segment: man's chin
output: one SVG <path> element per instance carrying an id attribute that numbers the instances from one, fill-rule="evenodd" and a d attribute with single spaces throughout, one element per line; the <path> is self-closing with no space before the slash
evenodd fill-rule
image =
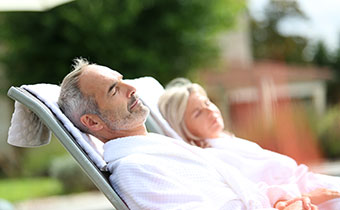
<path id="1" fill-rule="evenodd" d="M 139 118 L 142 123 L 146 123 L 145 122 L 147 118 L 150 113 L 150 112 L 149 108 L 142 104 L 139 108 L 138 106 L 138 109 L 135 110 L 134 113 L 131 113 L 135 116 L 135 120 L 137 118 L 138 120 Z"/>
<path id="2" fill-rule="evenodd" d="M 144 123 L 145 123 L 147 119 L 150 114 L 150 111 L 147 107 L 144 119 Z"/>
<path id="3" fill-rule="evenodd" d="M 146 117 L 149 115 L 150 111 L 148 107 L 143 104 L 141 104 L 138 110 L 138 112 L 140 112 L 144 113 Z"/>

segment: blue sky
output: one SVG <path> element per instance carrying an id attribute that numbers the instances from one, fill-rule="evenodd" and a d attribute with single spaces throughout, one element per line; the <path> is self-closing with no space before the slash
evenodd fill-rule
<path id="1" fill-rule="evenodd" d="M 289 19 L 283 22 L 280 27 L 282 34 L 293 34 L 302 35 L 308 38 L 312 43 L 319 40 L 323 40 L 327 47 L 331 50 L 335 50 L 340 46 L 339 42 L 340 32 L 340 0 L 296 0 L 299 4 L 301 9 L 309 19 L 305 21 L 300 21 L 292 19 Z M 258 18 L 262 18 L 263 9 L 269 0 L 248 0 L 249 8 L 252 15 Z"/>

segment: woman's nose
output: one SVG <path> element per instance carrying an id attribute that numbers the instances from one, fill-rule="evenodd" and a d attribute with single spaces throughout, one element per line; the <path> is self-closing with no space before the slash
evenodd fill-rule
<path id="1" fill-rule="evenodd" d="M 204 103 L 203 108 L 207 110 L 212 110 L 212 106 L 209 104 L 205 104 Z"/>
<path id="2" fill-rule="evenodd" d="M 210 114 L 214 112 L 213 111 L 209 106 L 204 106 L 203 109 L 206 113 Z"/>
<path id="3" fill-rule="evenodd" d="M 209 114 L 212 115 L 210 114 L 214 114 L 214 110 L 209 108 L 207 109 Z"/>

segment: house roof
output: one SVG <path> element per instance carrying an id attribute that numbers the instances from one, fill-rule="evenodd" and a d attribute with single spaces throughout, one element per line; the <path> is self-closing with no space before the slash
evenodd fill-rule
<path id="1" fill-rule="evenodd" d="M 280 62 L 268 61 L 255 62 L 251 67 L 245 68 L 240 68 L 236 66 L 230 67 L 223 72 L 219 71 L 205 70 L 200 75 L 202 80 L 206 85 L 211 87 L 216 86 L 222 87 L 225 89 L 236 89 L 246 87 L 250 87 L 259 85 L 263 79 L 269 79 L 276 83 L 276 84 L 281 83 L 306 82 L 307 81 L 324 81 L 332 79 L 332 75 L 331 71 L 327 68 L 320 68 L 313 66 L 296 66 L 288 65 L 284 63 Z"/>

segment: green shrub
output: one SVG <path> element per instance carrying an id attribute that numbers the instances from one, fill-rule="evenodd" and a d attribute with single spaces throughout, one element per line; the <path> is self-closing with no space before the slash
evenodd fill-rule
<path id="1" fill-rule="evenodd" d="M 70 193 L 77 192 L 92 190 L 96 189 L 95 185 L 92 182 L 73 159 L 69 156 L 63 156 L 61 157 L 55 158 L 52 162 L 52 163 L 49 170 L 51 177 L 58 179 L 62 184 L 66 193 Z"/>
<path id="2" fill-rule="evenodd" d="M 25 176 L 28 177 L 33 177 L 47 176 L 51 160 L 59 156 L 67 154 L 67 152 L 56 138 L 52 136 L 51 142 L 47 145 L 35 148 L 28 148 L 12 147 L 12 151 L 8 155 L 4 154 L 0 155 L 0 178 L 17 178 Z"/>
<path id="3" fill-rule="evenodd" d="M 52 160 L 57 157 L 67 154 L 66 150 L 63 147 L 59 141 L 53 136 L 49 145 L 44 146 L 36 148 L 27 148 L 21 149 L 21 151 L 25 150 L 24 151 L 21 157 L 21 164 L 20 162 L 22 172 L 21 175 L 24 176 L 44 176 L 48 175 L 48 171 Z"/>
<path id="4" fill-rule="evenodd" d="M 320 140 L 320 144 L 323 150 L 326 157 L 332 159 L 340 158 L 340 109 L 339 105 L 334 107 L 330 108 L 325 115 L 319 122 L 318 120 L 318 135 Z"/>

